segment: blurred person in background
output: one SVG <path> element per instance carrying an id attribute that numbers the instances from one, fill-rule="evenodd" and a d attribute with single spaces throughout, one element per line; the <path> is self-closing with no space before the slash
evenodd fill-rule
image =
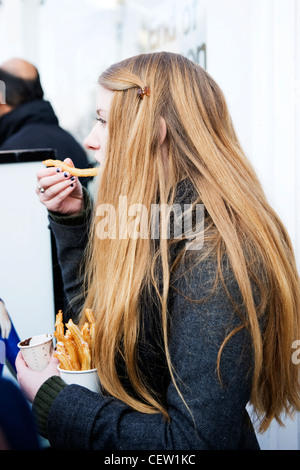
<path id="1" fill-rule="evenodd" d="M 58 246 L 59 259 L 69 295 L 75 297 L 76 286 L 84 285 L 81 307 L 78 311 L 78 325 L 85 324 L 87 307 L 96 315 L 94 355 L 102 392 L 96 393 L 78 385 L 67 385 L 58 374 L 54 356 L 42 374 L 30 371 L 19 353 L 16 361 L 18 381 L 30 401 L 41 432 L 55 449 L 168 450 L 224 449 L 256 449 L 260 448 L 246 406 L 251 402 L 261 432 L 266 431 L 274 418 L 280 422 L 282 414 L 300 411 L 299 365 L 292 362 L 292 343 L 300 337 L 300 283 L 292 245 L 287 231 L 267 200 L 261 185 L 237 138 L 223 93 L 212 77 L 202 68 L 181 55 L 163 52 L 133 57 L 112 66 L 100 76 L 97 108 L 97 122 L 85 142 L 87 148 L 94 150 L 95 159 L 101 164 L 95 206 L 93 210 L 77 178 L 71 183 L 53 168 L 42 168 L 38 173 L 38 185 L 45 189 L 42 193 L 36 190 L 40 200 L 47 208 Z M 197 203 L 205 206 L 204 228 L 197 228 L 205 241 L 200 249 L 191 250 L 189 237 L 166 237 L 164 232 L 157 238 L 123 236 L 119 197 L 125 195 L 128 207 L 141 203 L 150 215 L 152 204 L 188 206 L 190 216 Z M 114 206 L 117 236 L 109 236 L 100 211 L 108 205 Z M 83 258 L 85 270 L 85 283 L 78 281 L 78 267 Z M 161 217 L 161 231 L 171 221 Z"/>
<path id="2" fill-rule="evenodd" d="M 5 91 L 6 95 L 5 100 L 0 100 L 0 150 L 42 149 L 49 148 L 56 150 L 58 159 L 63 159 L 71 156 L 76 166 L 85 168 L 88 164 L 86 152 L 70 133 L 60 127 L 58 119 L 49 101 L 44 100 L 44 93 L 42 88 L 38 71 L 35 66 L 28 62 L 18 58 L 14 58 L 3 63 L 0 67 L 0 78 L 5 84 Z"/>
<path id="3" fill-rule="evenodd" d="M 20 340 L 4 303 L 0 298 L 0 341 L 3 341 L 5 347 L 1 349 L 2 355 L 0 359 L 0 450 L 36 450 L 40 448 L 37 431 L 29 406 L 17 383 L 15 383 L 11 380 L 2 376 L 4 363 L 5 363 L 15 378 L 16 372 L 15 361 L 19 350 L 17 346 Z"/>
<path id="4" fill-rule="evenodd" d="M 4 342 L 5 346 L 6 358 L 6 363 L 13 375 L 16 375 L 15 361 L 19 350 L 17 346 L 20 341 L 20 339 L 16 331 L 13 323 L 4 303 L 5 302 L 0 298 L 0 340 Z M 2 376 L 3 370 L 3 364 L 0 363 L 0 377 Z"/>
<path id="5" fill-rule="evenodd" d="M 0 377 L 0 450 L 38 450 L 41 448 L 37 431 L 36 426 L 31 413 L 30 407 L 18 385 L 7 379 Z"/>

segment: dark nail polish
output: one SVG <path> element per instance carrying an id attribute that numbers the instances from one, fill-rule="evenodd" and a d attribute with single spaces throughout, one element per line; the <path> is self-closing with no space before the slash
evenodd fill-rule
<path id="1" fill-rule="evenodd" d="M 61 172 L 61 169 L 59 168 L 56 169 L 57 172 Z"/>
<path id="2" fill-rule="evenodd" d="M 66 172 L 64 172 L 64 176 L 67 177 L 68 177 L 68 173 Z"/>
<path id="3" fill-rule="evenodd" d="M 70 181 L 74 181 L 75 179 L 75 177 L 73 175 L 70 179 L 72 180 Z"/>
<path id="4" fill-rule="evenodd" d="M 69 186 L 74 187 L 74 184 L 73 183 Z"/>

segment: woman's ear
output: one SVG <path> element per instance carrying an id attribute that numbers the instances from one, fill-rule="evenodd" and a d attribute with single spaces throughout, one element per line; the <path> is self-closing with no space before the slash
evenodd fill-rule
<path id="1" fill-rule="evenodd" d="M 164 118 L 162 117 L 160 117 L 160 145 L 162 145 L 166 137 L 167 131 L 166 123 Z"/>

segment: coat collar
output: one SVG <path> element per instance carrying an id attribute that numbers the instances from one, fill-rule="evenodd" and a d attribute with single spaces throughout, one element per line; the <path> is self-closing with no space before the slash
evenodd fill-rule
<path id="1" fill-rule="evenodd" d="M 0 145 L 4 143 L 6 139 L 7 139 L 17 132 L 26 125 L 33 123 L 53 125 L 58 125 L 58 120 L 50 103 L 47 101 L 41 99 L 28 102 L 22 104 L 0 118 Z"/>

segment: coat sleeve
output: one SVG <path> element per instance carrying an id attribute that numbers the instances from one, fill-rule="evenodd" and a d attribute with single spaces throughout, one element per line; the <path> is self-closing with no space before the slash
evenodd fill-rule
<path id="1" fill-rule="evenodd" d="M 115 398 L 99 395 L 77 385 L 66 386 L 57 396 L 50 409 L 48 423 L 49 440 L 53 447 L 66 449 L 165 450 L 258 448 L 254 431 L 245 408 L 250 397 L 252 356 L 249 335 L 245 329 L 241 329 L 225 346 L 221 360 L 221 384 L 218 376 L 216 367 L 219 348 L 228 332 L 240 323 L 240 319 L 234 312 L 233 306 L 220 284 L 212 295 L 207 295 L 215 267 L 211 262 L 205 262 L 193 269 L 173 283 L 171 307 L 170 340 L 169 345 L 176 386 L 170 380 L 166 392 L 167 406 L 170 420 L 166 421 L 161 414 L 146 414 L 135 411 Z M 192 302 L 186 298 L 196 294 L 193 299 L 203 297 L 203 302 Z M 239 297 L 233 282 L 231 294 Z"/>
<path id="2" fill-rule="evenodd" d="M 83 294 L 82 290 L 83 282 L 83 268 L 82 264 L 84 260 L 84 255 L 88 240 L 92 205 L 87 191 L 84 187 L 84 200 L 85 208 L 82 214 L 78 216 L 59 216 L 50 212 L 48 217 L 49 223 L 49 227 L 54 237 L 56 246 L 58 262 L 61 270 L 64 292 L 69 305 L 70 305 L 75 316 L 79 313 L 83 304 Z"/>

